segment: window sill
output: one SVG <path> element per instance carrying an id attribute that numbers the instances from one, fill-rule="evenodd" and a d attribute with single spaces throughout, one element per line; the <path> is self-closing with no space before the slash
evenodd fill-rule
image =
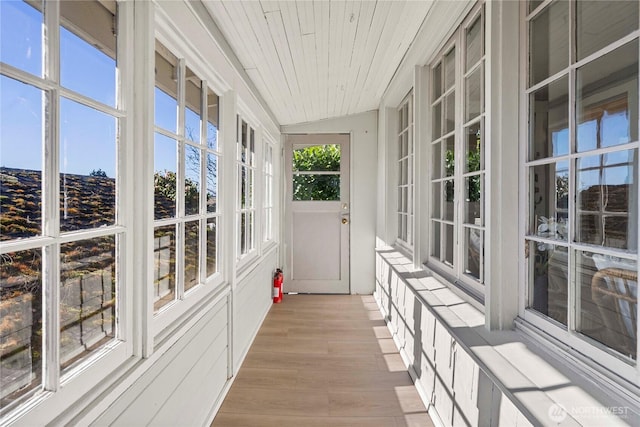
<path id="1" fill-rule="evenodd" d="M 550 342 L 545 343 L 520 330 L 490 331 L 486 329 L 484 314 L 471 303 L 461 298 L 452 283 L 426 269 L 413 270 L 411 261 L 396 249 L 387 247 L 376 250 L 378 256 L 390 266 L 389 275 L 395 274 L 412 294 L 446 331 L 451 337 L 453 346 L 442 347 L 442 340 L 420 338 L 423 357 L 429 357 L 430 352 L 443 354 L 455 353 L 455 348 L 461 349 L 492 382 L 497 389 L 512 402 L 518 412 L 533 424 L 550 424 L 549 413 L 555 405 L 561 405 L 568 410 L 566 425 L 596 424 L 603 425 L 625 423 L 640 425 L 640 407 L 637 396 L 612 388 L 610 383 L 592 375 L 584 375 L 590 369 L 576 359 L 569 358 L 563 348 Z M 416 350 L 408 353 L 404 352 L 405 344 L 400 342 L 401 336 L 414 338 L 415 330 L 407 333 L 394 332 L 394 338 L 411 373 Z M 401 307 L 409 297 L 400 295 L 401 290 L 395 290 L 396 294 L 385 296 L 390 299 L 389 306 L 395 305 L 399 313 L 404 313 L 405 307 Z M 452 368 L 450 361 L 449 369 L 461 370 L 453 376 L 468 376 L 463 362 L 459 368 L 454 361 Z M 386 283 L 378 276 L 379 286 L 386 292 Z M 422 397 L 428 402 L 438 396 L 430 396 L 425 392 Z M 412 320 L 402 319 L 402 325 L 412 325 Z M 412 376 L 417 383 L 423 378 L 417 378 L 414 371 Z M 379 268 L 378 274 L 384 274 L 384 268 Z M 408 313 L 415 315 L 415 308 Z M 421 334 L 434 333 L 425 330 Z M 456 360 L 463 356 L 455 356 Z"/>

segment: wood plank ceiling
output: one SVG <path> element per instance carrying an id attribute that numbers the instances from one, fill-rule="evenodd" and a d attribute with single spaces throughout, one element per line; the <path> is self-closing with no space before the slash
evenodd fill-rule
<path id="1" fill-rule="evenodd" d="M 202 0 L 250 77 L 282 125 L 314 121 L 377 109 L 382 95 L 404 55 L 414 39 L 432 4 L 431 0 L 415 1 L 396 0 L 390 1 L 347 1 L 311 0 L 304 1 Z"/>

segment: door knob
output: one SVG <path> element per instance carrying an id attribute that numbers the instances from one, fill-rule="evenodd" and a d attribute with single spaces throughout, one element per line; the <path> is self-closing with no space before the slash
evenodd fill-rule
<path id="1" fill-rule="evenodd" d="M 346 224 L 348 223 L 348 219 L 345 217 L 343 217 L 341 221 L 343 223 L 341 224 Z"/>

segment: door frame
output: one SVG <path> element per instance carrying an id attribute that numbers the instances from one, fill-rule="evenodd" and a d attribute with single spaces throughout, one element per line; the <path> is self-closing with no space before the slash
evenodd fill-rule
<path id="1" fill-rule="evenodd" d="M 340 234 L 341 253 L 343 253 L 340 275 L 341 288 L 336 290 L 335 282 L 332 290 L 314 291 L 307 285 L 303 284 L 302 289 L 294 285 L 294 289 L 288 288 L 294 293 L 331 294 L 351 294 L 351 255 L 350 251 L 351 243 L 352 193 L 353 184 L 352 173 L 352 145 L 353 137 L 352 132 L 341 132 L 294 132 L 283 134 L 282 168 L 283 178 L 283 210 L 284 210 L 282 231 L 283 253 L 283 264 L 285 268 L 285 292 L 287 292 L 286 282 L 296 282 L 296 285 L 300 285 L 302 281 L 293 281 L 293 254 L 292 250 L 293 232 L 292 167 L 292 156 L 294 145 L 319 145 L 339 143 L 347 147 L 348 152 L 347 159 L 341 156 L 341 172 L 343 167 L 347 166 L 347 184 L 341 179 L 341 200 L 334 203 L 342 204 L 340 213 L 341 217 L 346 217 L 348 230 Z M 346 142 L 327 142 L 327 137 L 346 137 Z M 348 195 L 347 200 L 343 200 L 342 196 L 346 190 Z M 295 140 L 299 138 L 306 138 L 306 141 Z M 314 282 L 311 278 L 308 282 Z"/>

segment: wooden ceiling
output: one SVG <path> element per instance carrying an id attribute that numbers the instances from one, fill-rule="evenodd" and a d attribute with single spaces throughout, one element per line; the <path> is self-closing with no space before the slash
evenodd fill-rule
<path id="1" fill-rule="evenodd" d="M 202 0 L 257 88 L 272 110 L 281 125 L 309 122 L 363 112 L 378 108 L 381 97 L 429 11 L 433 1 L 407 1 L 403 0 L 383 1 L 340 1 L 316 0 L 310 1 Z"/>

